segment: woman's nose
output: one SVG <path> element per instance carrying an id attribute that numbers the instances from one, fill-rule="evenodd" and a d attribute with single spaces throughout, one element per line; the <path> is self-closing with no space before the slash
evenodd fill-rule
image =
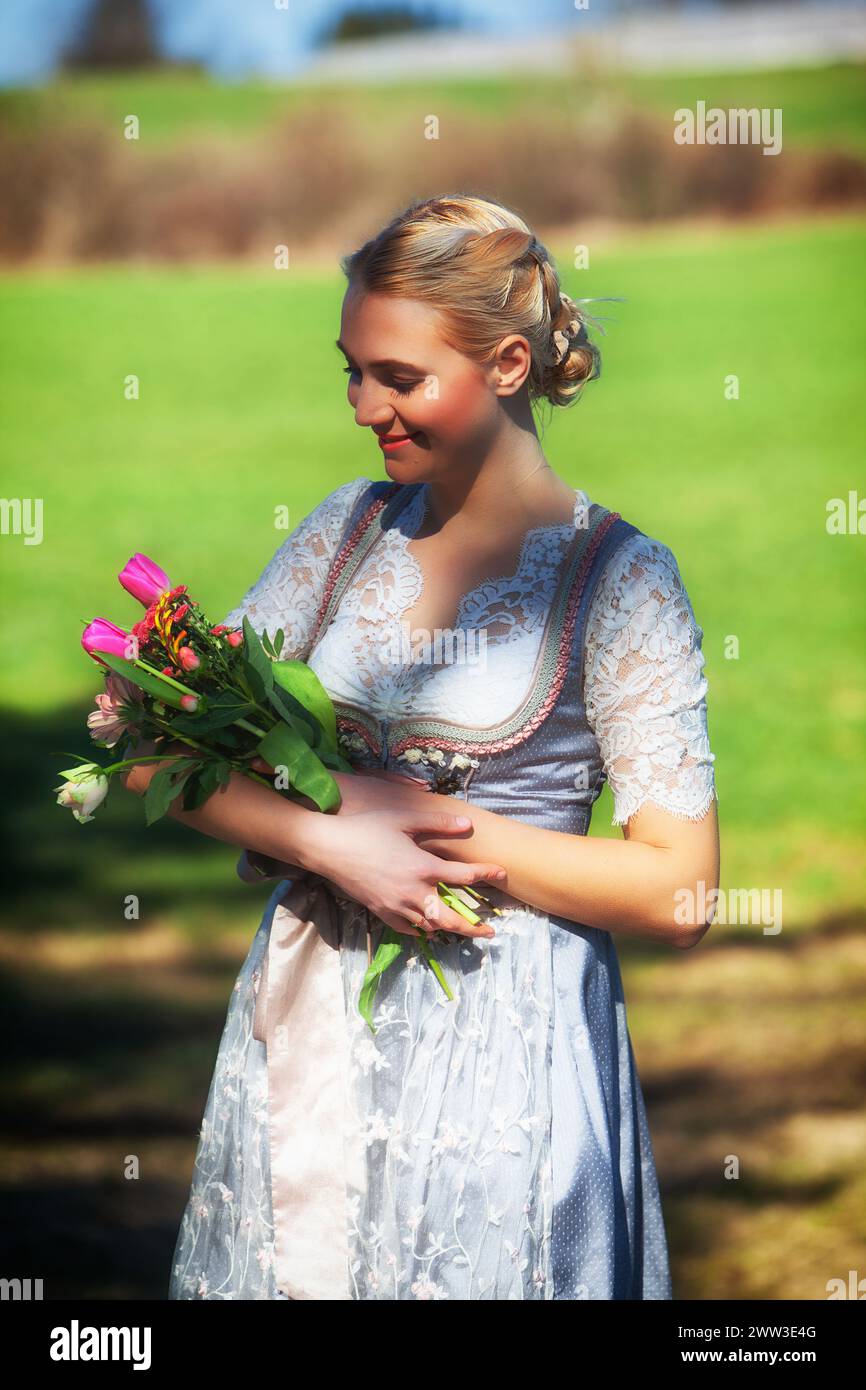
<path id="1" fill-rule="evenodd" d="M 355 420 L 359 426 L 370 427 L 388 424 L 393 418 L 393 409 L 383 393 L 382 388 L 377 388 L 375 383 L 363 384 L 356 389 L 358 393 L 354 404 Z"/>

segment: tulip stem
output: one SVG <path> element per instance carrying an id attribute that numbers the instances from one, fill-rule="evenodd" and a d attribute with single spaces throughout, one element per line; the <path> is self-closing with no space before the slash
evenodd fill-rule
<path id="1" fill-rule="evenodd" d="M 261 730 L 243 718 L 239 718 L 232 722 L 238 726 L 255 735 L 259 738 L 265 738 L 265 731 Z"/>
<path id="2" fill-rule="evenodd" d="M 173 678 L 158 670 L 139 657 L 133 663 L 184 694 L 194 695 L 196 693 Z"/>
<path id="3" fill-rule="evenodd" d="M 138 764 L 161 762 L 168 760 L 163 756 L 152 755 L 143 757 L 124 759 L 100 768 L 101 772 L 107 775 L 110 775 L 124 768 Z"/>

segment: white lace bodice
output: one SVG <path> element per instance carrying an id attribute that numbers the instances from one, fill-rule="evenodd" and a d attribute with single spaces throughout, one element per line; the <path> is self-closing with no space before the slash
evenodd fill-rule
<path id="1" fill-rule="evenodd" d="M 480 585 L 461 596 L 455 630 L 440 635 L 406 632 L 401 616 L 414 608 L 423 590 L 423 573 L 408 547 L 426 512 L 427 488 L 420 489 L 362 562 L 310 662 L 332 696 L 384 719 L 434 716 L 482 728 L 499 722 L 520 707 L 528 690 L 563 557 L 590 498 L 578 490 L 572 523 L 539 526 L 526 533 L 516 573 Z M 712 753 L 709 749 L 702 636 L 671 550 L 660 542 L 637 533 L 615 550 L 601 575 L 587 615 L 584 654 L 584 694 L 588 721 L 595 735 L 614 800 L 613 825 L 624 824 L 648 801 L 679 817 L 701 819 L 715 795 Z M 282 543 L 261 575 L 224 621 L 237 626 L 245 613 L 258 631 L 285 630 L 284 657 L 305 657 L 330 568 L 351 512 L 371 480 L 361 476 L 329 494 Z M 466 647 L 457 660 L 452 640 L 466 637 Z"/>

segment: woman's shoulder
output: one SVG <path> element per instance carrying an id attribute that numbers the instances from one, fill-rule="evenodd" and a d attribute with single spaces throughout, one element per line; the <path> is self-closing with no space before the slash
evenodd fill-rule
<path id="1" fill-rule="evenodd" d="M 667 588 L 684 589 L 678 561 L 674 550 L 661 539 L 646 533 L 614 507 L 593 499 L 584 491 L 578 493 L 587 509 L 599 508 L 625 524 L 620 527 L 622 534 L 607 555 L 599 575 L 599 587 L 619 587 L 641 581 L 659 580 Z"/>
<path id="2" fill-rule="evenodd" d="M 621 537 L 602 560 L 596 573 L 587 618 L 587 642 L 590 647 L 615 639 L 622 641 L 627 630 L 632 642 L 651 640 L 648 634 L 661 628 L 676 628 L 682 641 L 687 633 L 690 645 L 699 645 L 704 634 L 697 621 L 676 553 L 671 545 L 628 521 Z M 616 509 L 604 507 L 626 521 Z"/>

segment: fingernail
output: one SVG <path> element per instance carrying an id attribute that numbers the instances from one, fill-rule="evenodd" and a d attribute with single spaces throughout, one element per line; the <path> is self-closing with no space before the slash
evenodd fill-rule
<path id="1" fill-rule="evenodd" d="M 471 819 L 465 816 L 458 816 L 456 819 L 456 824 L 462 828 L 470 826 L 472 824 Z"/>

